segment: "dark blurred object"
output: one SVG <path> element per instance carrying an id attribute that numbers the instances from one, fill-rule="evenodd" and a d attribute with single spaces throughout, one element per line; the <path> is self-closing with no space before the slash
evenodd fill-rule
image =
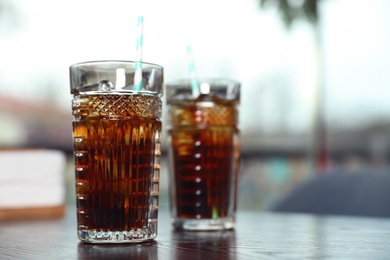
<path id="1" fill-rule="evenodd" d="M 319 0 L 303 0 L 299 1 L 295 0 L 260 0 L 260 4 L 262 8 L 263 8 L 269 5 L 276 5 L 279 11 L 286 26 L 290 27 L 295 20 L 302 18 L 314 24 L 318 22 L 318 4 Z"/>
<path id="2" fill-rule="evenodd" d="M 390 217 L 390 174 L 360 173 L 335 173 L 328 175 L 314 177 L 301 185 L 296 187 L 289 195 L 274 206 L 271 210 L 279 212 L 311 213 L 315 214 L 338 215 L 368 216 L 377 217 Z"/>

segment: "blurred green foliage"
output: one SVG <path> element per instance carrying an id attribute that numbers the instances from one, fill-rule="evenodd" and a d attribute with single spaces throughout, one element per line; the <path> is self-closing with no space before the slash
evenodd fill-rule
<path id="1" fill-rule="evenodd" d="M 4 32 L 2 30 L 17 26 L 19 22 L 18 11 L 15 6 L 15 3 L 10 0 L 0 0 L 0 24 L 2 24 L 3 28 L 0 28 L 0 33 Z"/>
<path id="2" fill-rule="evenodd" d="M 313 24 L 317 24 L 318 20 L 318 2 L 321 0 L 259 0 L 262 8 L 274 7 L 278 8 L 280 14 L 282 19 L 287 27 L 290 28 L 294 21 L 299 19 L 303 19 Z"/>

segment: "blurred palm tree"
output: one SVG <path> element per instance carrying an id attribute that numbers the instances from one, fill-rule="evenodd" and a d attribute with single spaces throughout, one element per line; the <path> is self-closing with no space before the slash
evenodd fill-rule
<path id="1" fill-rule="evenodd" d="M 315 86 L 315 96 L 316 104 L 314 109 L 313 138 L 310 152 L 313 157 L 313 163 L 316 171 L 321 174 L 327 171 L 329 167 L 329 158 L 327 140 L 325 117 L 325 89 L 323 76 L 324 72 L 323 41 L 323 37 L 318 9 L 320 0 L 259 0 L 261 8 L 276 7 L 286 27 L 290 29 L 293 23 L 298 20 L 305 20 L 312 25 L 315 43 L 317 50 L 317 56 L 318 78 Z"/>
<path id="2" fill-rule="evenodd" d="M 259 0 L 262 8 L 265 8 L 269 6 L 276 6 L 281 14 L 281 17 L 287 27 L 290 27 L 293 23 L 295 21 L 302 18 L 308 21 L 313 24 L 317 24 L 319 16 L 318 11 L 318 2 L 321 0 Z"/>

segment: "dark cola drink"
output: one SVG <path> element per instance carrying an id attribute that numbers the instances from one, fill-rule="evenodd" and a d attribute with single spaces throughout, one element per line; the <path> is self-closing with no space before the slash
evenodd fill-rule
<path id="1" fill-rule="evenodd" d="M 228 229 L 233 228 L 235 222 L 237 177 L 239 160 L 239 131 L 237 127 L 238 110 L 236 100 L 224 100 L 214 96 L 201 96 L 195 100 L 189 101 L 171 101 L 169 109 L 170 122 L 169 131 L 169 149 L 171 182 L 171 204 L 174 226 L 179 229 L 196 230 Z"/>
<path id="2" fill-rule="evenodd" d="M 75 169 L 76 177 L 77 213 L 79 238 L 83 241 L 90 242 L 97 242 L 114 241 L 118 242 L 139 241 L 153 239 L 157 233 L 157 220 L 159 185 L 160 155 L 160 140 L 161 124 L 159 117 L 161 110 L 161 100 L 157 96 L 118 94 L 111 94 L 107 95 L 76 95 L 73 100 L 73 113 L 74 117 L 73 128 Z"/>

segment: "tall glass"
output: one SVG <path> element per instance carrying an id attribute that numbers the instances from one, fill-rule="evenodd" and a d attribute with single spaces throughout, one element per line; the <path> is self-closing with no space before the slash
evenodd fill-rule
<path id="1" fill-rule="evenodd" d="M 173 224 L 176 229 L 193 230 L 217 230 L 234 228 L 235 222 L 238 171 L 240 151 L 239 147 L 238 108 L 240 93 L 240 84 L 235 81 L 224 79 L 206 79 L 199 81 L 198 94 L 191 90 L 191 79 L 168 83 L 166 87 L 169 120 L 168 133 L 168 141 L 170 176 L 170 204 Z"/>
<path id="2" fill-rule="evenodd" d="M 161 115 L 162 107 L 163 67 L 154 64 L 142 63 L 142 85 L 141 89 L 135 87 L 134 77 L 136 66 L 136 62 L 126 61 L 91 61 L 70 66 L 70 80 L 72 99 L 73 121 L 74 155 L 76 182 L 78 236 L 81 241 L 92 243 L 132 243 L 141 242 L 153 239 L 157 236 L 157 220 L 159 191 Z"/>

